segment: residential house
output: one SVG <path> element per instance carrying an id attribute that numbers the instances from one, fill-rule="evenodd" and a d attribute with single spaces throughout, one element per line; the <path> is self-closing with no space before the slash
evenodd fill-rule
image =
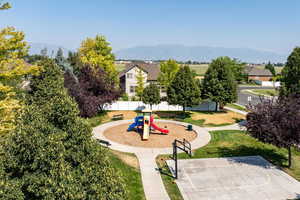
<path id="1" fill-rule="evenodd" d="M 261 69 L 256 67 L 248 66 L 245 69 L 245 73 L 247 76 L 249 82 L 249 80 L 258 81 L 269 81 L 271 80 L 273 76 L 271 72 L 267 69 Z"/>
<path id="2" fill-rule="evenodd" d="M 120 85 L 121 89 L 130 97 L 137 95 L 135 91 L 138 84 L 137 83 L 137 78 L 136 78 L 140 70 L 141 70 L 144 77 L 144 82 L 145 86 L 146 86 L 151 83 L 157 83 L 157 80 L 160 72 L 160 68 L 159 64 L 147 63 L 139 62 L 135 62 L 133 63 L 127 64 L 125 68 L 122 72 L 119 73 Z M 163 87 L 161 91 L 161 96 L 166 96 L 166 93 Z"/>

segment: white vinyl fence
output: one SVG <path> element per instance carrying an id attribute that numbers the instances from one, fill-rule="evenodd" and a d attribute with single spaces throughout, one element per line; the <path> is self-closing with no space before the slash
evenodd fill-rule
<path id="1" fill-rule="evenodd" d="M 145 104 L 141 101 L 117 101 L 111 104 L 108 104 L 104 106 L 104 110 L 137 110 L 150 109 L 150 105 Z M 182 106 L 175 105 L 170 105 L 166 102 L 161 102 L 160 104 L 156 105 L 152 105 L 152 110 L 157 111 L 182 111 Z M 191 107 L 187 107 L 186 110 L 203 111 L 214 111 L 217 103 L 213 102 L 206 101 L 204 102 L 203 102 L 197 106 Z"/>
<path id="2" fill-rule="evenodd" d="M 280 82 L 268 81 L 262 81 L 256 80 L 255 82 L 260 85 L 266 87 L 280 87 Z"/>

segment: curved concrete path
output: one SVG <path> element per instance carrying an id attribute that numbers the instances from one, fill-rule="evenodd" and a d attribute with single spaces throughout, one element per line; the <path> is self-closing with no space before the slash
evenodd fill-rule
<path id="1" fill-rule="evenodd" d="M 161 154 L 172 154 L 172 147 L 166 148 L 147 148 L 130 146 L 122 144 L 117 143 L 106 138 L 103 134 L 105 130 L 111 127 L 127 123 L 134 122 L 131 120 L 122 120 L 118 121 L 111 122 L 98 126 L 93 129 L 93 138 L 109 141 L 111 144 L 110 148 L 116 150 L 124 152 L 134 153 L 138 157 L 139 162 L 144 190 L 145 195 L 147 200 L 170 200 L 170 199 L 166 191 L 161 178 L 160 173 L 157 169 L 158 169 L 155 158 Z M 197 138 L 191 142 L 192 149 L 197 149 L 208 144 L 211 139 L 211 137 L 207 129 L 193 125 L 194 130 L 197 134 Z M 175 123 L 180 125 L 187 126 L 188 124 L 186 123 L 168 120 L 155 120 L 161 122 Z"/>

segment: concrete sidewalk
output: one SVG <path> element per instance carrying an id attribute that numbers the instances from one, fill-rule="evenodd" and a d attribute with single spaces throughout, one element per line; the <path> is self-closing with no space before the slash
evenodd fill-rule
<path id="1" fill-rule="evenodd" d="M 145 195 L 147 200 L 170 200 L 170 199 L 165 189 L 163 182 L 161 178 L 160 173 L 158 170 L 158 167 L 155 160 L 156 156 L 155 154 L 149 153 L 136 153 L 136 155 L 139 161 L 140 169 L 143 185 Z"/>

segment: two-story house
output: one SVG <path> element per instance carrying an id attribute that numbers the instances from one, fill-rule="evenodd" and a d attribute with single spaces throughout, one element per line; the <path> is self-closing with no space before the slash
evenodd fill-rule
<path id="1" fill-rule="evenodd" d="M 121 89 L 129 96 L 131 97 L 136 95 L 135 91 L 138 84 L 137 83 L 137 77 L 140 70 L 141 70 L 144 77 L 144 85 L 146 86 L 152 82 L 153 83 L 157 83 L 157 80 L 160 72 L 160 68 L 159 64 L 139 63 L 131 63 L 125 66 L 127 67 L 123 70 L 123 71 L 119 73 L 120 85 Z M 163 97 L 165 94 L 164 90 L 161 94 Z"/>

